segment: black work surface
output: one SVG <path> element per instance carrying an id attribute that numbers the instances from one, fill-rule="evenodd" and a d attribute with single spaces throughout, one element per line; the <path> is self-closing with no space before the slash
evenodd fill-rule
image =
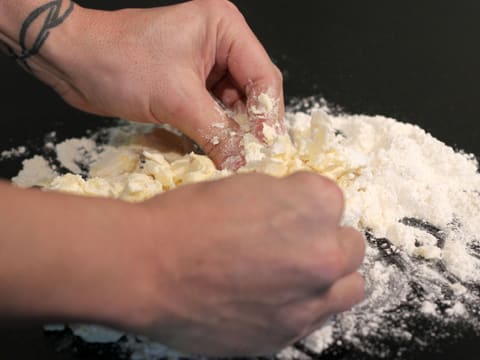
<path id="1" fill-rule="evenodd" d="M 480 155 L 480 110 L 478 103 L 480 80 L 480 52 L 478 43 L 480 32 L 480 1 L 313 1 L 247 0 L 235 1 L 275 61 L 284 72 L 286 99 L 319 94 L 351 113 L 381 114 L 418 124 L 446 143 Z M 64 104 L 54 93 L 18 68 L 5 57 L 0 56 L 1 129 L 0 150 L 24 144 L 39 142 L 48 131 L 56 130 L 60 138 L 84 134 L 85 130 L 105 125 L 106 121 L 77 111 Z M 76 359 L 111 358 L 116 356 L 69 351 L 56 352 L 38 327 L 28 326 L 20 330 L 0 325 L 0 359 Z M 418 359 L 480 359 L 480 338 L 472 335 L 447 343 L 436 344 L 442 351 L 441 355 L 428 352 L 405 354 L 405 358 Z M 78 1 L 84 5 L 117 8 L 128 6 L 151 6 L 168 3 L 164 1 L 93 1 Z M 1 163 L 0 177 L 10 177 L 19 170 L 18 161 Z M 353 357 L 347 352 L 335 359 L 348 359 Z"/>

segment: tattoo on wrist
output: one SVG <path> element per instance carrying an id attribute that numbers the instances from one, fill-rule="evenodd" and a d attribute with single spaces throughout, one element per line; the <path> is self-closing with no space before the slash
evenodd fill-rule
<path id="1" fill-rule="evenodd" d="M 11 47 L 7 46 L 8 55 L 15 59 L 19 64 L 27 70 L 31 71 L 30 67 L 27 62 L 29 58 L 39 53 L 40 50 L 50 34 L 50 30 L 62 24 L 72 12 L 75 4 L 69 0 L 69 5 L 62 13 L 63 0 L 54 0 L 46 3 L 37 8 L 27 16 L 22 25 L 19 36 L 20 54 L 17 54 Z M 31 37 L 34 41 L 27 45 L 27 36 L 31 27 L 41 16 L 44 16 L 43 23 L 38 33 Z"/>

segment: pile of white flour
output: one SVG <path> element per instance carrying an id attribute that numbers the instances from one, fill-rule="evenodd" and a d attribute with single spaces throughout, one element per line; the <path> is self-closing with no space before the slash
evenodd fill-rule
<path id="1" fill-rule="evenodd" d="M 474 332 L 480 331 L 480 177 L 477 160 L 471 155 L 455 151 L 417 126 L 380 116 L 348 115 L 332 115 L 327 108 L 312 106 L 307 112 L 288 112 L 286 116 L 288 134 L 280 137 L 267 128 L 265 133 L 266 145 L 248 134 L 244 138 L 246 164 L 239 172 L 261 171 L 274 176 L 284 176 L 299 170 L 315 171 L 336 180 L 345 193 L 346 205 L 344 223 L 365 232 L 368 240 L 367 254 L 362 270 L 367 282 L 367 298 L 351 311 L 336 316 L 324 327 L 296 347 L 287 349 L 278 355 L 282 358 L 307 357 L 305 351 L 333 353 L 340 348 L 348 348 L 371 355 L 394 358 L 409 348 L 421 348 L 450 337 L 459 329 Z M 178 186 L 233 175 L 228 171 L 218 171 L 207 157 L 199 154 L 160 148 L 145 140 L 150 127 L 126 125 L 108 131 L 110 143 L 99 145 L 94 138 L 71 139 L 55 145 L 56 158 L 37 156 L 24 162 L 24 168 L 12 182 L 22 187 L 38 186 L 46 190 L 61 191 L 92 196 L 107 196 L 132 201 L 141 201 Z M 121 340 L 120 345 L 131 352 L 134 359 L 153 359 L 163 355 L 176 356 L 166 348 L 145 339 L 85 325 L 71 327 L 87 341 L 107 342 Z"/>

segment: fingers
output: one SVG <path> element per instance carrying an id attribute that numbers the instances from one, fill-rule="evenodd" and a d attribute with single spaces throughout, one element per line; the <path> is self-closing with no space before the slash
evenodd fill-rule
<path id="1" fill-rule="evenodd" d="M 298 210 L 306 220 L 306 225 L 302 228 L 307 229 L 308 224 L 310 230 L 304 240 L 297 245 L 303 244 L 309 255 L 303 258 L 304 263 L 309 268 L 313 278 L 318 284 L 318 291 L 323 291 L 324 287 L 337 279 L 355 271 L 359 268 L 364 258 L 366 243 L 362 234 L 353 228 L 339 227 L 344 209 L 344 199 L 342 191 L 335 182 L 322 176 L 308 172 L 299 172 L 280 180 L 289 184 L 285 187 L 296 190 L 291 194 L 296 194 L 295 203 Z"/>
<path id="2" fill-rule="evenodd" d="M 361 265 L 363 261 L 366 247 L 364 238 L 362 234 L 353 228 L 339 228 L 336 235 L 331 238 L 333 240 L 324 239 L 322 234 L 320 233 L 316 244 L 312 247 L 317 256 L 318 265 L 312 269 L 317 272 L 318 291 L 321 292 L 325 290 L 325 284 L 330 284 L 338 279 L 348 275 L 357 270 Z"/>
<path id="3" fill-rule="evenodd" d="M 355 272 L 337 280 L 327 289 L 321 293 L 298 302 L 287 304 L 287 308 L 282 312 L 282 323 L 286 325 L 286 328 L 291 330 L 289 334 L 292 342 L 302 339 L 323 326 L 325 322 L 331 315 L 350 310 L 354 306 L 359 303 L 364 299 L 364 291 L 365 284 L 364 280 L 360 274 Z"/>
<path id="4" fill-rule="evenodd" d="M 244 163 L 240 146 L 241 137 L 238 124 L 226 116 L 222 108 L 217 104 L 209 93 L 209 90 L 227 106 L 239 112 L 248 112 L 250 123 L 250 129 L 260 140 L 265 140 L 264 127 L 269 124 L 277 133 L 284 131 L 283 117 L 284 113 L 282 74 L 272 62 L 264 49 L 246 23 L 239 11 L 230 3 L 209 2 L 209 15 L 217 18 L 215 57 L 214 65 L 207 77 L 200 76 L 185 83 L 179 98 L 188 100 L 179 101 L 178 106 L 172 106 L 172 114 L 179 118 L 174 125 L 198 143 L 219 168 L 237 169 Z"/>
<path id="5" fill-rule="evenodd" d="M 365 252 L 365 241 L 362 235 L 357 230 L 347 227 L 343 227 L 338 230 L 338 240 L 339 248 L 336 262 L 330 264 L 334 271 L 329 275 L 333 276 L 338 275 L 331 286 L 326 291 L 324 286 L 320 291 L 317 300 L 312 300 L 308 308 L 311 308 L 316 320 L 313 324 L 312 331 L 321 326 L 325 319 L 326 315 L 333 314 L 349 310 L 355 305 L 364 299 L 365 283 L 363 278 L 357 271 L 362 264 Z"/>
<path id="6" fill-rule="evenodd" d="M 319 329 L 324 323 L 329 316 L 349 310 L 364 299 L 365 293 L 365 282 L 363 278 L 357 271 L 338 280 L 330 287 L 328 291 L 317 298 L 303 305 L 310 313 L 312 321 L 310 326 L 305 335 Z"/>
<path id="7" fill-rule="evenodd" d="M 202 83 L 197 79 L 192 79 L 183 90 L 184 94 L 178 97 L 182 99 L 175 110 L 176 117 L 172 124 L 196 142 L 214 162 L 218 168 L 238 169 L 243 163 L 243 159 L 240 154 L 240 144 L 241 136 L 238 124 L 227 116 L 222 108 L 213 98 Z"/>
<path id="8" fill-rule="evenodd" d="M 283 81 L 281 73 L 271 60 L 263 47 L 253 33 L 239 12 L 238 14 L 231 15 L 236 19 L 221 27 L 220 27 L 216 60 L 217 64 L 221 68 L 225 67 L 234 81 L 247 99 L 246 104 L 249 117 L 254 131 L 259 137 L 263 137 L 263 128 L 266 123 L 279 131 L 284 130 L 283 118 L 284 114 Z"/>
<path id="9" fill-rule="evenodd" d="M 365 285 L 364 279 L 357 271 L 336 281 L 325 295 L 325 301 L 330 312 L 333 313 L 337 313 L 349 310 L 355 305 L 362 301 L 364 297 Z"/>
<path id="10" fill-rule="evenodd" d="M 218 82 L 212 87 L 212 91 L 214 94 L 223 104 L 237 113 L 245 113 L 246 111 L 244 94 L 240 91 L 238 87 L 233 82 L 229 75 L 226 75 Z"/>
<path id="11" fill-rule="evenodd" d="M 267 85 L 273 82 L 268 79 L 264 79 L 257 82 L 253 81 L 248 85 L 246 90 L 247 102 L 246 106 L 250 124 L 250 128 L 257 138 L 265 142 L 269 141 L 266 130 L 266 126 L 273 128 L 277 134 L 285 133 L 284 114 L 283 89 L 277 89 Z"/>
<path id="12" fill-rule="evenodd" d="M 319 223 L 328 222 L 337 225 L 340 223 L 344 209 L 344 197 L 342 191 L 335 181 L 315 173 L 307 171 L 298 171 L 281 180 L 288 183 L 287 187 L 301 192 L 302 196 L 308 200 L 305 202 L 309 204 L 310 210 L 316 216 Z"/>
<path id="13" fill-rule="evenodd" d="M 348 274 L 354 272 L 362 265 L 365 254 L 366 246 L 366 242 L 364 236 L 357 230 L 353 228 L 349 227 L 341 227 L 337 233 L 338 242 L 340 247 L 340 251 L 342 252 L 345 259 L 344 266 L 340 273 L 342 275 Z"/>

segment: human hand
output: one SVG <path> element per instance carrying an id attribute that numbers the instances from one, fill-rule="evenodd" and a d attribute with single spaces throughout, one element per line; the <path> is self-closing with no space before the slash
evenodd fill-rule
<path id="1" fill-rule="evenodd" d="M 247 109 L 252 128 L 260 137 L 263 122 L 267 122 L 282 132 L 284 107 L 281 75 L 235 6 L 226 0 L 197 0 L 178 5 L 151 9 L 130 9 L 113 12 L 104 12 L 76 7 L 62 27 L 51 32 L 45 57 L 32 58 L 30 66 L 34 74 L 52 86 L 67 102 L 80 109 L 97 114 L 120 117 L 143 122 L 172 124 L 197 142 L 219 167 L 238 168 L 241 164 L 239 127 L 214 100 L 212 93 L 229 109 Z M 267 93 L 274 102 L 267 104 L 258 96 Z"/>
<path id="2" fill-rule="evenodd" d="M 143 311 L 125 311 L 115 325 L 141 333 L 181 351 L 196 354 L 215 356 L 252 355 L 271 354 L 320 327 L 330 315 L 346 310 L 363 298 L 363 280 L 356 271 L 363 259 L 365 243 L 361 234 L 352 229 L 339 226 L 343 208 L 342 194 L 338 187 L 328 179 L 309 173 L 298 173 L 283 180 L 257 174 L 241 175 L 214 182 L 195 184 L 179 188 L 140 205 L 145 212 L 137 241 L 130 244 L 137 249 L 146 249 L 135 268 L 144 276 L 133 284 L 141 283 L 151 291 L 145 291 L 143 296 L 125 291 L 124 303 L 130 301 L 132 307 L 137 307 Z M 127 314 L 141 314 L 141 318 L 132 318 Z"/>

